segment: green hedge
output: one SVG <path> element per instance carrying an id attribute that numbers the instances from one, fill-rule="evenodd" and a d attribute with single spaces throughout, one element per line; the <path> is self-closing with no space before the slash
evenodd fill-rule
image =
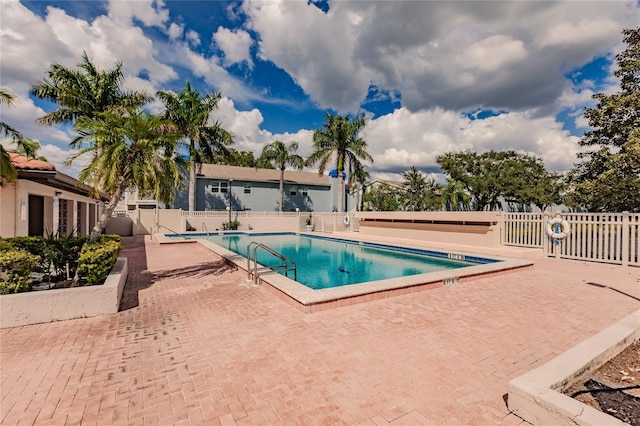
<path id="1" fill-rule="evenodd" d="M 97 284 L 103 282 L 113 267 L 123 246 L 121 237 L 111 235 L 109 236 L 101 236 L 96 243 L 86 244 L 82 247 L 78 261 L 78 272 L 81 277 L 85 278 L 89 285 Z"/>
<path id="2" fill-rule="evenodd" d="M 45 237 L 20 237 L 4 239 L 0 239 L 0 294 L 5 294 L 31 290 L 30 280 L 32 272 L 41 272 L 47 275 L 53 270 L 60 276 L 66 275 L 66 265 L 69 264 L 69 271 L 72 278 L 75 274 L 77 267 L 78 276 L 90 285 L 102 283 L 115 264 L 117 257 L 123 246 L 121 237 L 116 235 L 103 235 L 99 237 L 97 242 L 92 244 L 86 244 L 87 237 L 68 236 L 58 238 L 50 235 Z"/>
<path id="3" fill-rule="evenodd" d="M 0 294 L 6 294 L 22 292 L 31 290 L 30 280 L 32 271 L 39 265 L 41 258 L 22 249 L 11 248 L 0 252 Z"/>

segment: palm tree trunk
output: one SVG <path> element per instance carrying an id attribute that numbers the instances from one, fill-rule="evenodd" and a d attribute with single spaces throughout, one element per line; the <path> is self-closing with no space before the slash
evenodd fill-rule
<path id="1" fill-rule="evenodd" d="M 338 212 L 340 213 L 344 212 L 344 175 L 342 171 L 338 171 L 339 178 L 338 199 Z"/>
<path id="2" fill-rule="evenodd" d="M 280 174 L 280 181 L 279 185 L 280 195 L 280 212 L 283 212 L 284 194 L 284 173 L 285 169 L 281 167 Z"/>
<path id="3" fill-rule="evenodd" d="M 192 147 L 191 150 L 189 166 L 190 167 L 189 174 L 189 183 L 188 206 L 189 212 L 193 211 L 195 210 L 196 174 L 196 159 L 194 153 L 194 147 Z"/>
<path id="4" fill-rule="evenodd" d="M 118 202 L 128 185 L 128 180 L 123 180 L 118 187 L 117 191 L 111 197 L 98 221 L 95 225 L 91 232 L 87 243 L 92 243 L 96 241 L 106 226 L 111 217 L 113 212 L 117 206 Z"/>

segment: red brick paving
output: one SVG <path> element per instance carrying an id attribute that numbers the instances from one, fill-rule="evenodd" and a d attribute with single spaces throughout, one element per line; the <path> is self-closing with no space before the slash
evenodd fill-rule
<path id="1" fill-rule="evenodd" d="M 306 315 L 261 287 L 250 289 L 240 285 L 246 274 L 223 263 L 218 257 L 196 243 L 162 245 L 143 237 L 126 238 L 124 256 L 129 258 L 129 276 L 119 314 L 1 330 L 0 421 L 3 425 L 25 424 L 248 425 L 300 424 L 305 425 L 517 425 L 523 421 L 508 412 L 504 399 L 509 380 L 543 363 L 639 308 L 640 304 L 640 270 L 571 261 L 540 260 L 530 269 L 475 280 L 452 288 L 440 288 Z M 612 288 L 592 286 L 589 282 Z"/>

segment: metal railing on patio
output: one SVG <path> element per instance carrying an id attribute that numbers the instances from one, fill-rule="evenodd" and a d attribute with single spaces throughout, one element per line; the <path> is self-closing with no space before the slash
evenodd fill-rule
<path id="1" fill-rule="evenodd" d="M 507 245 L 525 247 L 542 248 L 547 256 L 570 259 L 594 261 L 598 262 L 634 266 L 640 266 L 639 238 L 640 234 L 640 213 L 562 213 L 558 214 L 528 213 L 503 213 L 502 234 L 502 244 Z M 564 220 L 569 224 L 570 231 L 565 240 L 556 240 L 549 237 L 546 233 L 546 225 L 547 221 L 556 217 Z"/>

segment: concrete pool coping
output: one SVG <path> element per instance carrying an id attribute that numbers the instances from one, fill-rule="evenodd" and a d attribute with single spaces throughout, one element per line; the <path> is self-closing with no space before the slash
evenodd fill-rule
<path id="1" fill-rule="evenodd" d="M 405 294 L 437 287 L 451 287 L 478 278 L 526 267 L 533 267 L 534 261 L 522 259 L 512 259 L 483 255 L 486 259 L 496 260 L 496 262 L 475 265 L 457 269 L 453 269 L 376 281 L 318 290 L 314 290 L 275 272 L 262 273 L 257 282 L 267 284 L 270 290 L 284 300 L 305 312 L 313 312 Z M 197 242 L 241 269 L 247 271 L 247 259 L 242 256 L 202 238 L 182 238 L 157 235 L 158 243 L 174 243 Z M 390 244 L 389 239 L 359 238 L 330 235 L 330 238 L 386 244 Z M 392 245 L 423 250 L 433 250 L 422 244 L 412 244 L 403 240 Z M 446 250 L 446 253 L 478 258 L 478 253 Z M 302 232 L 293 234 L 319 236 Z M 249 279 L 245 282 L 249 287 L 252 283 Z M 438 249 L 433 251 L 443 252 Z"/>

